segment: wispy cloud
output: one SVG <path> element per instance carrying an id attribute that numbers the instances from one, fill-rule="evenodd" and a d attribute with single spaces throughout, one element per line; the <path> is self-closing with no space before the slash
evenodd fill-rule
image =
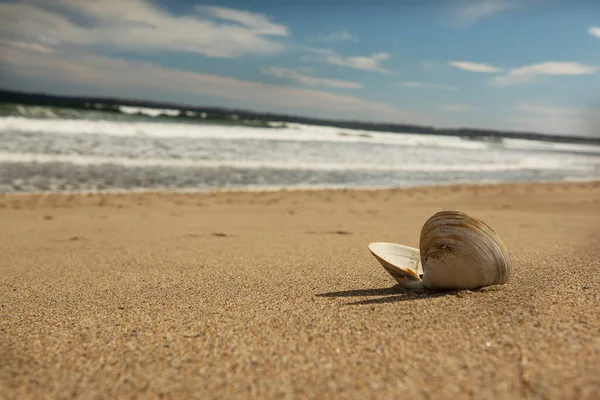
<path id="1" fill-rule="evenodd" d="M 600 38 L 600 27 L 596 26 L 593 26 L 588 29 L 588 33 L 592 36 L 599 38 Z"/>
<path id="2" fill-rule="evenodd" d="M 398 82 L 398 84 L 405 87 L 414 88 L 436 89 L 454 91 L 459 89 L 455 86 L 442 84 L 429 83 L 425 82 L 405 81 L 401 81 L 403 82 Z"/>
<path id="3" fill-rule="evenodd" d="M 200 13 L 204 12 L 215 17 L 215 18 L 226 21 L 234 22 L 251 29 L 255 32 L 262 35 L 288 36 L 289 32 L 288 28 L 280 24 L 276 24 L 270 21 L 268 17 L 262 14 L 255 13 L 226 7 L 210 6 L 197 6 L 196 8 Z"/>
<path id="4" fill-rule="evenodd" d="M 329 49 L 312 48 L 307 51 L 321 55 L 328 64 L 341 66 L 361 70 L 386 74 L 392 73 L 380 64 L 391 57 L 389 53 L 377 53 L 367 56 L 343 56 Z"/>
<path id="5" fill-rule="evenodd" d="M 441 106 L 441 109 L 445 111 L 458 112 L 462 112 L 470 110 L 472 107 L 462 104 L 449 104 Z"/>
<path id="6" fill-rule="evenodd" d="M 33 51 L 40 53 L 44 53 L 45 54 L 54 52 L 52 48 L 38 43 L 34 43 L 19 41 L 4 40 L 0 40 L 0 44 L 2 44 L 6 46 L 18 48 Z"/>
<path id="7" fill-rule="evenodd" d="M 422 61 L 420 64 L 420 69 L 424 71 L 431 71 L 436 68 L 437 64 L 436 62 L 430 61 Z"/>
<path id="8" fill-rule="evenodd" d="M 514 0 L 455 0 L 444 3 L 446 11 L 446 24 L 458 28 L 463 28 L 484 19 L 522 5 L 525 2 Z"/>
<path id="9" fill-rule="evenodd" d="M 467 21 L 475 21 L 498 13 L 510 9 L 516 5 L 514 1 L 500 0 L 464 0 L 460 2 L 456 11 L 456 16 Z"/>
<path id="10" fill-rule="evenodd" d="M 340 32 L 335 32 L 327 34 L 318 35 L 317 40 L 321 42 L 328 43 L 347 42 L 351 42 L 358 43 L 359 41 L 357 36 L 347 31 L 338 31 Z"/>
<path id="11" fill-rule="evenodd" d="M 529 83 L 534 82 L 538 76 L 543 75 L 550 76 L 565 75 L 570 76 L 595 74 L 599 69 L 597 66 L 587 65 L 575 62 L 561 62 L 552 61 L 548 62 L 544 62 L 511 69 L 506 74 L 495 77 L 490 84 L 497 86 L 504 86 Z"/>
<path id="12" fill-rule="evenodd" d="M 364 86 L 357 82 L 339 80 L 328 78 L 316 77 L 308 75 L 299 70 L 279 67 L 265 67 L 260 70 L 265 75 L 285 79 L 289 79 L 308 86 L 317 86 L 333 88 L 356 89 L 362 88 Z"/>
<path id="13" fill-rule="evenodd" d="M 212 57 L 232 58 L 250 54 L 268 54 L 283 51 L 283 45 L 275 39 L 288 36 L 290 32 L 286 26 L 272 22 L 268 17 L 262 14 L 222 7 L 198 7 L 196 14 L 185 16 L 174 15 L 147 0 L 109 0 L 97 1 L 73 0 L 51 1 L 31 0 L 23 3 L 0 3 L 0 35 L 24 42 L 36 43 L 42 38 L 48 43 L 73 45 L 82 47 L 101 46 L 138 52 L 159 51 L 173 51 L 197 53 Z M 86 23 L 81 23 L 81 16 Z M 76 23 L 75 16 L 80 18 Z"/>
<path id="14" fill-rule="evenodd" d="M 483 63 L 479 63 L 464 61 L 452 61 L 448 64 L 455 68 L 466 71 L 480 73 L 497 73 L 503 71 L 503 69 L 498 67 Z"/>
<path id="15" fill-rule="evenodd" d="M 113 96 L 132 97 L 139 93 L 154 93 L 163 97 L 175 95 L 180 98 L 185 94 L 193 96 L 207 96 L 224 101 L 232 101 L 239 106 L 262 111 L 303 114 L 331 118 L 345 118 L 415 123 L 425 123 L 427 119 L 409 111 L 385 103 L 372 101 L 353 96 L 332 93 L 318 89 L 300 88 L 249 81 L 218 75 L 195 72 L 163 67 L 152 63 L 137 62 L 80 52 L 58 51 L 48 54 L 0 44 L 0 52 L 2 59 L 0 66 L 0 76 L 8 77 L 17 75 L 22 78 L 42 79 L 60 84 L 78 83 L 79 87 L 86 87 L 93 91 L 99 88 L 110 90 Z"/>

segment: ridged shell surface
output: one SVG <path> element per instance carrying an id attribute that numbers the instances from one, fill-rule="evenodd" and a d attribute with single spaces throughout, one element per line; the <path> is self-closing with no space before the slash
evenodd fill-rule
<path id="1" fill-rule="evenodd" d="M 511 262 L 506 248 L 498 235 L 482 221 L 457 211 L 441 211 L 430 217 L 422 227 L 419 246 L 423 271 L 423 282 L 426 287 L 433 289 L 473 289 L 485 286 L 502 284 L 507 282 L 511 273 Z"/>

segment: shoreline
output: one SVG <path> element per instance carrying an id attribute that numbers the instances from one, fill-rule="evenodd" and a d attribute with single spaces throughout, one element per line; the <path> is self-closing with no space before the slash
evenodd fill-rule
<path id="1" fill-rule="evenodd" d="M 83 195 L 144 194 L 201 194 L 234 193 L 270 193 L 317 192 L 321 191 L 326 192 L 366 192 L 393 191 L 417 189 L 430 189 L 460 187 L 487 187 L 533 185 L 553 185 L 587 183 L 600 183 L 600 178 L 571 178 L 557 181 L 529 181 L 519 182 L 511 181 L 455 182 L 444 184 L 439 183 L 405 186 L 337 186 L 333 185 L 295 186 L 253 186 L 229 188 L 183 189 L 164 189 L 143 188 L 121 189 L 57 191 L 26 191 L 0 192 L 0 197 L 9 196 L 20 196 Z"/>

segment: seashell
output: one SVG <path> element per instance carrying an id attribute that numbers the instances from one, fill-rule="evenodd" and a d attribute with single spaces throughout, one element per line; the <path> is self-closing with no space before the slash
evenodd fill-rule
<path id="1" fill-rule="evenodd" d="M 419 245 L 419 249 L 387 242 L 374 242 L 369 244 L 368 248 L 378 261 L 403 288 L 426 288 L 439 290 L 475 289 L 480 287 L 505 284 L 510 277 L 512 266 L 506 247 L 498 235 L 487 225 L 478 219 L 457 211 L 443 211 L 435 214 L 426 221 L 421 230 Z"/>
<path id="2" fill-rule="evenodd" d="M 391 276 L 402 286 L 406 288 L 423 288 L 424 286 L 422 279 L 423 271 L 421 262 L 419 249 L 394 243 L 382 242 L 374 242 L 369 244 L 368 248 L 375 257 Z"/>

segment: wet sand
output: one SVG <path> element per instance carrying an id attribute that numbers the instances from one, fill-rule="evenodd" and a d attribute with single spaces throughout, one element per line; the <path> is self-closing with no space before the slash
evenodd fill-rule
<path id="1" fill-rule="evenodd" d="M 191 194 L 4 195 L 0 200 L 0 397 L 8 399 L 39 398 L 332 398 L 389 399 L 533 398 L 592 399 L 600 392 L 600 182 L 559 184 L 468 186 L 372 191 L 321 191 Z M 442 293 L 401 290 L 366 249 L 370 241 L 392 241 L 417 247 L 420 227 L 431 214 L 443 209 L 457 209 L 483 219 L 504 239 L 513 260 L 513 275 L 506 285 L 477 290 Z"/>

